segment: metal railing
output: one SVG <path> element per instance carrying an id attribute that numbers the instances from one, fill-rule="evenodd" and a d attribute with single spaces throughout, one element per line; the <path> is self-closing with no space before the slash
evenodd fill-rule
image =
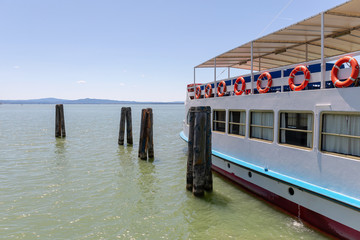
<path id="1" fill-rule="evenodd" d="M 289 84 L 288 83 L 289 75 L 292 69 L 299 65 L 304 65 L 310 68 L 315 68 L 317 64 L 321 64 L 321 60 L 321 59 L 306 62 L 302 62 L 281 67 L 264 70 L 253 73 L 254 77 L 254 85 L 256 90 L 256 86 L 257 77 L 261 74 L 265 72 L 274 73 L 280 73 L 280 77 L 276 77 L 272 78 L 272 84 L 270 92 L 287 92 Z M 225 81 L 227 90 L 223 97 L 236 95 L 234 93 L 234 84 L 237 78 L 241 76 L 246 79 L 250 79 L 250 83 L 248 80 L 246 83 L 246 93 L 244 93 L 240 96 L 246 95 L 250 95 L 249 90 L 251 91 L 251 73 L 243 75 L 235 76 L 228 78 L 215 81 L 217 82 L 211 81 L 206 83 L 200 84 L 190 84 L 187 89 L 189 99 L 195 99 L 195 88 L 200 85 L 201 89 L 201 95 L 203 99 L 205 92 L 205 88 L 207 84 L 211 84 L 212 90 L 213 95 L 216 94 L 218 85 L 221 81 Z M 310 70 L 311 75 L 308 86 L 306 90 L 310 90 L 315 89 L 320 90 L 322 81 L 321 80 L 321 71 L 316 71 L 312 73 Z M 339 55 L 331 57 L 325 58 L 325 62 L 326 66 L 325 68 L 331 66 L 327 64 L 333 64 L 339 59 L 345 56 L 350 56 L 355 57 L 360 56 L 360 51 Z M 351 68 L 341 68 L 338 73 L 338 79 L 345 79 L 349 77 L 351 73 Z M 331 87 L 331 83 L 328 82 L 331 81 L 331 68 L 324 72 L 325 77 L 324 81 L 326 85 L 324 88 Z M 294 84 L 300 84 L 304 79 L 304 75 L 302 74 L 300 75 L 296 75 L 294 79 Z M 267 84 L 268 80 L 262 80 L 261 87 L 265 88 Z"/>

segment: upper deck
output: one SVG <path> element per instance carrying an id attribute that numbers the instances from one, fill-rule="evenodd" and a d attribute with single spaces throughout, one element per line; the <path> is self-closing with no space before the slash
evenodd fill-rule
<path id="1" fill-rule="evenodd" d="M 308 86 L 304 90 L 324 89 L 333 87 L 330 77 L 333 64 L 339 59 L 347 55 L 357 58 L 360 54 L 360 0 L 352 0 L 295 24 L 265 36 L 242 45 L 208 60 L 194 68 L 194 84 L 196 84 L 196 69 L 201 68 L 214 68 L 214 77 L 213 81 L 206 82 L 201 88 L 201 95 L 204 96 L 204 88 L 209 83 L 212 85 L 213 93 L 212 97 L 217 97 L 216 90 L 220 81 L 216 79 L 216 72 L 217 68 L 228 68 L 229 73 L 231 68 L 247 70 L 251 70 L 249 74 L 242 75 L 246 82 L 246 93 L 257 94 L 256 82 L 260 74 L 267 71 L 272 75 L 273 83 L 269 92 L 278 92 L 289 91 L 289 86 L 288 81 L 290 72 L 299 64 L 307 66 L 311 74 Z M 228 90 L 223 95 L 228 96 L 233 95 L 234 83 L 238 76 L 230 77 L 230 73 L 228 78 L 224 79 Z M 338 72 L 339 79 L 345 79 L 349 77 L 351 70 L 346 66 Z M 300 70 L 295 76 L 294 83 L 299 85 L 304 79 Z M 189 98 L 194 98 L 193 85 L 188 91 Z M 267 85 L 267 81 L 262 81 L 261 85 L 263 89 Z"/>

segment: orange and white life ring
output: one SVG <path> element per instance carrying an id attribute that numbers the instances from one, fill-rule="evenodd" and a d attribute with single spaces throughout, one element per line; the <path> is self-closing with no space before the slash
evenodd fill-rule
<path id="1" fill-rule="evenodd" d="M 196 91 L 196 86 L 203 85 L 199 83 L 196 84 L 188 84 L 187 86 L 188 92 L 194 92 L 195 89 Z"/>
<path id="2" fill-rule="evenodd" d="M 269 90 L 272 84 L 272 78 L 269 72 L 265 72 L 263 73 L 258 77 L 257 82 L 257 89 L 260 94 L 263 93 L 267 93 Z M 262 80 L 265 76 L 268 80 L 267 86 L 263 89 L 261 88 L 261 84 Z"/>
<path id="3" fill-rule="evenodd" d="M 206 88 L 205 89 L 205 97 L 207 98 L 211 97 L 212 93 L 212 88 L 211 84 L 207 84 Z"/>
<path id="4" fill-rule="evenodd" d="M 199 86 L 196 87 L 195 95 L 196 99 L 199 99 L 201 95 L 201 87 Z"/>
<path id="5" fill-rule="evenodd" d="M 310 72 L 306 66 L 300 65 L 294 68 L 290 74 L 288 81 L 290 89 L 294 91 L 300 91 L 304 89 L 307 85 L 310 79 Z M 304 74 L 305 78 L 303 82 L 299 85 L 297 87 L 294 83 L 295 74 L 299 71 L 302 71 Z"/>
<path id="6" fill-rule="evenodd" d="M 218 96 L 220 97 L 224 96 L 224 95 L 226 91 L 226 85 L 225 81 L 221 81 L 218 85 L 217 92 Z M 223 90 L 221 93 L 221 86 L 223 86 Z"/>
<path id="7" fill-rule="evenodd" d="M 334 86 L 338 88 L 347 87 L 351 85 L 358 77 L 359 73 L 359 67 L 358 63 L 356 59 L 350 56 L 345 56 L 337 61 L 333 67 L 331 73 L 331 79 Z M 337 74 L 342 64 L 347 62 L 350 63 L 352 70 L 350 77 L 344 81 L 340 81 L 337 76 Z"/>
<path id="8" fill-rule="evenodd" d="M 244 92 L 246 88 L 246 84 L 244 78 L 242 77 L 238 77 L 240 78 L 237 78 L 234 84 L 234 92 L 236 95 L 240 95 L 244 93 L 242 92 Z M 238 85 L 241 80 L 241 90 L 238 90 Z"/>

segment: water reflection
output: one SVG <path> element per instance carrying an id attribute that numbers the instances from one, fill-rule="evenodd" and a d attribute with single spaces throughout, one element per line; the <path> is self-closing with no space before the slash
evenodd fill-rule
<path id="1" fill-rule="evenodd" d="M 57 138 L 55 139 L 54 158 L 54 165 L 52 168 L 55 170 L 62 170 L 68 166 L 68 158 L 66 152 L 67 154 L 67 144 L 66 139 L 62 138 Z"/>
<path id="2" fill-rule="evenodd" d="M 213 205 L 216 205 L 216 207 L 225 207 L 231 202 L 231 198 L 230 198 L 227 196 L 218 191 L 214 191 L 212 192 L 206 192 L 204 198 L 203 197 L 204 201 L 205 201 Z"/>
<path id="3" fill-rule="evenodd" d="M 133 145 L 126 145 L 126 142 L 125 145 L 119 145 L 118 147 L 117 154 L 118 156 L 122 156 L 126 155 L 126 157 L 129 156 L 135 151 Z"/>
<path id="4" fill-rule="evenodd" d="M 142 194 L 146 197 L 146 195 L 150 195 L 151 199 L 153 199 L 153 196 L 156 192 L 158 188 L 156 184 L 157 180 L 155 176 L 155 166 L 153 163 L 144 161 L 143 160 L 139 160 L 139 175 L 137 179 L 137 183 L 140 189 Z"/>
<path id="5" fill-rule="evenodd" d="M 56 138 L 55 145 L 55 154 L 59 155 L 63 155 L 65 153 L 66 139 L 64 138 Z"/>

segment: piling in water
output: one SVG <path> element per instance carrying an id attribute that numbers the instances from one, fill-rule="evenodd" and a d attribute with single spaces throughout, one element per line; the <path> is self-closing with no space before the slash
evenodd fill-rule
<path id="1" fill-rule="evenodd" d="M 124 139 L 125 123 L 126 113 L 126 109 L 127 108 L 123 107 L 121 109 L 120 125 L 119 132 L 118 143 L 119 145 L 123 145 L 124 143 Z"/>
<path id="2" fill-rule="evenodd" d="M 192 191 L 193 185 L 193 151 L 194 131 L 194 127 L 195 113 L 194 111 L 195 107 L 191 107 L 189 111 L 189 130 L 188 145 L 188 149 L 187 168 L 187 173 L 186 180 L 187 178 L 186 186 L 187 190 Z"/>
<path id="3" fill-rule="evenodd" d="M 154 158 L 153 139 L 153 115 L 152 110 L 153 109 L 150 108 L 146 109 L 142 109 L 141 122 L 140 129 L 139 148 L 138 157 L 143 160 L 147 160 L 147 158 L 151 159 Z"/>
<path id="4" fill-rule="evenodd" d="M 121 111 L 120 124 L 119 132 L 118 143 L 120 145 L 124 145 L 125 124 L 126 123 L 127 140 L 127 144 L 133 144 L 132 131 L 132 125 L 131 112 L 131 108 L 129 107 L 122 107 Z"/>
<path id="5" fill-rule="evenodd" d="M 192 191 L 195 196 L 204 196 L 204 190 L 208 191 L 212 191 L 213 185 L 212 187 L 211 156 L 211 122 L 210 118 L 211 108 L 209 107 L 191 107 L 190 110 L 189 127 L 188 150 L 187 173 L 187 179 L 186 188 Z"/>
<path id="6" fill-rule="evenodd" d="M 147 147 L 148 155 L 149 159 L 155 158 L 154 157 L 153 138 L 153 115 L 152 110 L 153 109 L 149 108 L 147 110 L 148 117 L 147 115 L 147 139 L 148 137 L 147 143 Z"/>
<path id="7" fill-rule="evenodd" d="M 211 138 L 212 140 L 211 131 L 211 108 L 209 107 L 207 107 L 206 112 L 207 115 L 206 120 L 206 142 L 205 157 L 206 161 L 205 166 L 205 184 L 204 189 L 207 191 L 212 191 L 213 189 L 213 184 L 211 168 L 212 166 L 212 161 L 211 157 L 212 153 L 212 143 Z"/>
<path id="8" fill-rule="evenodd" d="M 126 124 L 127 144 L 131 144 L 131 145 L 133 144 L 132 127 L 132 118 L 131 109 L 132 108 L 128 107 L 126 113 Z"/>
<path id="9" fill-rule="evenodd" d="M 55 125 L 55 137 L 66 137 L 65 124 L 64 115 L 63 104 L 58 104 L 54 107 L 56 108 Z"/>
<path id="10" fill-rule="evenodd" d="M 146 147 L 146 131 L 145 126 L 147 113 L 146 115 L 146 109 L 142 109 L 141 120 L 140 129 L 139 146 L 138 157 L 142 159 L 146 159 L 146 155 L 145 151 Z"/>

